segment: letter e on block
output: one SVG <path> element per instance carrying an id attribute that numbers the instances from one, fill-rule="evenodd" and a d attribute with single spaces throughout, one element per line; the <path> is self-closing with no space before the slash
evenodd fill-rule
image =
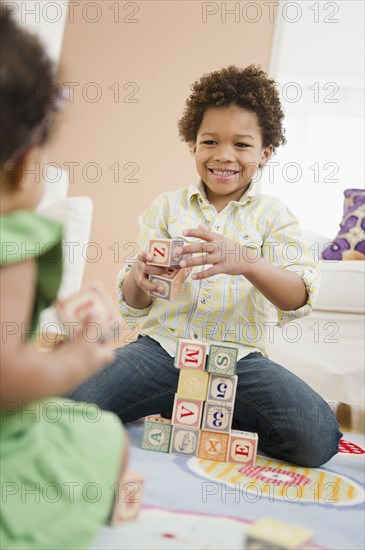
<path id="1" fill-rule="evenodd" d="M 258 443 L 258 437 L 257 433 L 246 432 L 235 430 L 231 430 L 229 441 L 229 446 L 228 450 L 227 461 L 247 465 L 254 465 L 256 460 L 257 447 Z"/>

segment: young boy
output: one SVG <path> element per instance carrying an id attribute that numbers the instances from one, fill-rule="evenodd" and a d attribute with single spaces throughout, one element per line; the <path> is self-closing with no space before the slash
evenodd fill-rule
<path id="1" fill-rule="evenodd" d="M 328 461 L 337 451 L 341 435 L 335 418 L 327 403 L 304 382 L 284 368 L 268 359 L 265 349 L 265 325 L 268 319 L 268 300 L 278 309 L 280 325 L 310 313 L 318 287 L 318 272 L 309 251 L 301 240 L 298 222 L 286 206 L 273 197 L 262 195 L 255 189 L 254 179 L 279 145 L 285 143 L 282 122 L 284 116 L 274 82 L 260 69 L 252 65 L 242 70 L 233 66 L 205 75 L 194 84 L 179 126 L 181 139 L 188 143 L 195 159 L 199 180 L 186 189 L 162 194 L 141 217 L 138 262 L 122 270 L 117 280 L 121 314 L 126 318 L 144 322 L 138 340 L 118 350 L 116 361 L 74 393 L 72 398 L 96 402 L 100 407 L 116 412 L 125 423 L 150 414 L 171 415 L 179 373 L 173 364 L 177 338 L 233 343 L 239 347 L 237 371 L 238 383 L 233 422 L 233 428 L 259 433 L 259 449 L 274 457 L 304 466 L 318 466 Z M 150 282 L 147 275 L 163 273 L 165 269 L 148 265 L 152 257 L 146 250 L 149 238 L 171 238 L 183 235 L 188 244 L 176 252 L 194 254 L 191 258 L 181 262 L 181 266 L 193 266 L 192 274 L 175 302 L 150 297 L 148 291 L 162 292 L 162 288 Z M 292 262 L 293 249 L 300 252 Z"/>

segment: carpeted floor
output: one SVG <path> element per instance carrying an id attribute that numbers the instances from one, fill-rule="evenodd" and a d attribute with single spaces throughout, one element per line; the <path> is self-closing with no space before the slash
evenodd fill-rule
<path id="1" fill-rule="evenodd" d="M 271 517 L 303 526 L 313 531 L 313 547 L 331 550 L 363 550 L 365 546 L 364 525 L 364 496 L 365 466 L 364 435 L 345 433 L 342 441 L 340 453 L 320 469 L 300 468 L 259 455 L 255 467 L 239 466 L 148 451 L 140 449 L 144 424 L 136 423 L 128 427 L 131 443 L 130 461 L 129 468 L 144 473 L 146 481 L 142 510 L 137 521 L 113 528 L 103 528 L 94 543 L 93 550 L 119 549 L 244 549 L 245 530 L 250 523 L 262 517 Z"/>

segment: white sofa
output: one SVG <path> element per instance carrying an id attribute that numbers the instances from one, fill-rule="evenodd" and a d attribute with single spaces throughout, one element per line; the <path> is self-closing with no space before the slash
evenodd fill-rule
<path id="1" fill-rule="evenodd" d="M 283 331 L 275 325 L 271 342 L 268 333 L 268 352 L 271 359 L 284 366 L 304 380 L 328 401 L 348 404 L 361 410 L 365 407 L 364 390 L 364 369 L 365 299 L 364 295 L 365 285 L 365 261 L 320 261 L 322 276 L 321 285 L 317 301 L 310 316 L 288 324 Z M 307 231 L 303 231 L 304 239 L 320 251 L 332 239 Z M 272 307 L 270 321 L 276 321 L 276 310 Z"/>

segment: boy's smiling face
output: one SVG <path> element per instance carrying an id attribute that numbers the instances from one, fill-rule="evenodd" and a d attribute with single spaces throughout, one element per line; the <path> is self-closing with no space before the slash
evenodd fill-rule
<path id="1" fill-rule="evenodd" d="M 197 170 L 204 184 L 208 201 L 215 206 L 218 211 L 222 210 L 229 202 L 239 200 L 247 189 L 259 166 L 263 166 L 270 158 L 273 146 L 263 147 L 261 131 L 256 114 L 236 105 L 232 105 L 228 107 L 215 107 L 207 109 L 199 129 L 196 142 L 193 146 L 192 150 L 195 156 Z"/>

